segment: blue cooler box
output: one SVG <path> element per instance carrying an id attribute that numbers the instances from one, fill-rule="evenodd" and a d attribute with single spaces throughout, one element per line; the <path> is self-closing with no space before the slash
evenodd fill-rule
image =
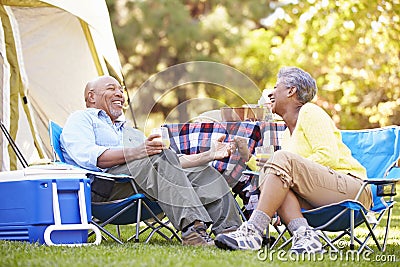
<path id="1" fill-rule="evenodd" d="M 86 243 L 88 238 L 88 228 L 79 226 L 86 225 L 91 221 L 90 180 L 86 176 L 86 171 L 77 169 L 64 169 L 51 166 L 53 167 L 30 167 L 23 170 L 4 172 L 0 172 L 0 240 L 8 240 L 23 241 L 44 243 L 48 244 L 45 239 L 45 234 L 46 228 L 53 245 L 62 244 L 77 244 Z"/>

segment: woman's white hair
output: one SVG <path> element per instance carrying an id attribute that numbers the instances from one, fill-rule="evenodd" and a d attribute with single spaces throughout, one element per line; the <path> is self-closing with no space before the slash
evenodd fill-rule
<path id="1" fill-rule="evenodd" d="M 281 80 L 287 88 L 293 87 L 297 87 L 297 96 L 299 101 L 304 104 L 311 101 L 315 96 L 317 92 L 317 87 L 315 79 L 308 73 L 301 69 L 297 67 L 284 67 L 279 70 L 278 75 L 278 79 L 282 79 Z"/>

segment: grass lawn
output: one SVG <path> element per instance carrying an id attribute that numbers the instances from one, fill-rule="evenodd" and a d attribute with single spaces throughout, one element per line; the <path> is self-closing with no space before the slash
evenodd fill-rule
<path id="1" fill-rule="evenodd" d="M 400 203 L 397 204 L 394 209 L 387 249 L 384 253 L 375 253 L 357 257 L 346 254 L 346 248 L 339 254 L 325 254 L 323 258 L 294 260 L 283 255 L 284 251 L 278 257 L 278 253 L 272 254 L 271 258 L 264 261 L 258 259 L 257 252 L 245 251 L 225 251 L 215 248 L 184 247 L 175 241 L 171 243 L 155 237 L 147 244 L 130 242 L 120 245 L 110 241 L 104 241 L 98 246 L 74 247 L 51 247 L 23 242 L 0 241 L 0 266 L 66 266 L 70 267 L 75 266 L 170 266 L 244 266 L 248 267 L 268 265 L 279 266 L 290 266 L 294 264 L 298 266 L 309 266 L 313 264 L 320 266 L 370 266 L 377 263 L 383 265 L 398 266 L 400 261 Z M 129 238 L 134 233 L 134 227 L 130 225 L 122 227 L 123 239 Z M 357 230 L 360 235 L 366 234 L 366 228 L 358 227 Z M 383 237 L 383 230 L 379 228 L 379 236 Z M 114 231 L 114 227 L 110 225 L 109 230 Z M 400 184 L 396 188 L 400 193 Z M 400 202 L 399 194 L 396 202 Z M 272 235 L 277 235 L 273 231 Z"/>

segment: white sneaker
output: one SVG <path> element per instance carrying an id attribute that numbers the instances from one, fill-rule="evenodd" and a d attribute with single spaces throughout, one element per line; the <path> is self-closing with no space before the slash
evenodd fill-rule
<path id="1" fill-rule="evenodd" d="M 312 229 L 308 229 L 304 226 L 300 226 L 298 230 L 294 232 L 292 244 L 291 251 L 299 254 L 304 253 L 320 253 L 323 251 L 322 248 L 322 244 L 318 236 Z"/>
<path id="2" fill-rule="evenodd" d="M 259 250 L 261 247 L 263 238 L 260 233 L 256 229 L 254 225 L 245 222 L 235 231 L 230 233 L 222 234 L 217 235 L 214 241 L 215 245 L 220 248 L 230 250 Z"/>

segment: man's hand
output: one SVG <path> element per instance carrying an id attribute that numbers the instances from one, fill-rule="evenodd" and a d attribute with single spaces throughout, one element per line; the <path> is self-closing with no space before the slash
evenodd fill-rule
<path id="1" fill-rule="evenodd" d="M 151 134 L 145 141 L 143 145 L 143 151 L 141 151 L 141 155 L 143 152 L 143 157 L 149 156 L 161 153 L 164 147 L 162 141 L 160 141 L 161 136 L 158 134 Z"/>
<path id="2" fill-rule="evenodd" d="M 136 147 L 132 148 L 124 148 L 124 150 L 125 160 L 128 161 L 140 159 L 157 154 L 161 153 L 163 149 L 163 144 L 160 140 L 159 138 L 162 137 L 158 134 L 151 134 L 144 142 L 144 143 Z"/>
<path id="3" fill-rule="evenodd" d="M 151 134 L 144 142 L 144 143 L 136 147 L 128 147 L 121 149 L 109 149 L 103 152 L 98 158 L 97 165 L 101 168 L 108 168 L 134 160 L 145 158 L 145 157 L 161 153 L 163 149 L 163 143 L 155 138 L 160 138 L 160 134 Z"/>

